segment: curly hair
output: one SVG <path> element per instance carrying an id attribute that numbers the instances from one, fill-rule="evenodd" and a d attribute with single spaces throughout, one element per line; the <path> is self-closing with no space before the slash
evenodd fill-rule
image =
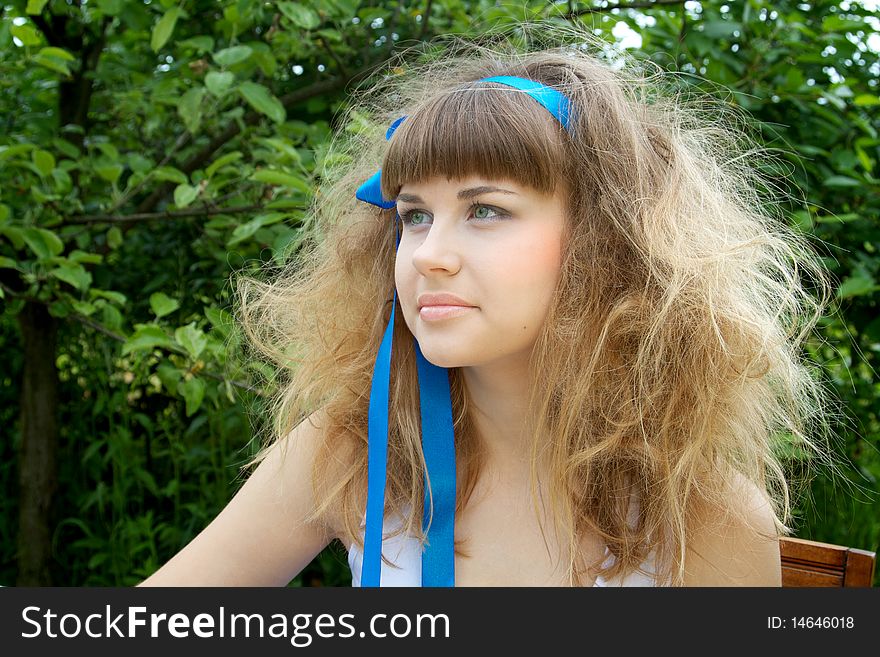
<path id="1" fill-rule="evenodd" d="M 541 437 L 551 436 L 549 486 L 553 526 L 566 537 L 569 583 L 577 586 L 595 564 L 582 564 L 576 549 L 588 532 L 601 537 L 616 558 L 598 572 L 605 578 L 631 573 L 656 548 L 663 581 L 682 585 L 686 541 L 710 509 L 730 509 L 737 482 L 750 481 L 772 502 L 778 534 L 790 533 L 792 497 L 785 456 L 792 449 L 823 456 L 831 396 L 801 351 L 830 297 L 829 277 L 805 236 L 788 227 L 766 191 L 774 186 L 759 171 L 773 157 L 741 128 L 749 123 L 732 104 L 678 87 L 673 74 L 631 56 L 605 57 L 601 43 L 584 28 L 519 24 L 518 31 L 534 27 L 547 42 L 516 46 L 513 39 L 448 37 L 403 51 L 373 86 L 354 92 L 330 145 L 297 256 L 261 281 L 245 275 L 238 280 L 238 317 L 252 346 L 275 363 L 282 378 L 271 406 L 274 424 L 258 463 L 271 445 L 320 408 L 323 439 L 314 462 L 315 519 L 329 523 L 350 544 L 364 545 L 361 530 L 366 505 L 368 413 L 372 368 L 391 309 L 395 262 L 395 212 L 356 201 L 354 191 L 381 163 L 383 196 L 394 199 L 403 184 L 442 176 L 512 180 L 542 192 L 564 189 L 569 212 L 559 284 L 530 361 L 529 416 L 533 419 L 531 494 L 537 490 L 537 448 Z M 416 363 L 412 337 L 398 305 L 392 368 L 386 510 L 405 518 L 399 530 L 425 540 L 422 519 L 424 476 Z M 485 461 L 460 368 L 449 368 L 459 478 L 456 513 L 466 505 Z M 520 93 L 474 81 L 499 74 L 537 80 L 566 94 L 575 110 L 570 136 L 537 103 Z M 629 524 L 631 492 L 641 500 L 637 523 Z M 383 133 L 394 118 L 408 116 L 387 143 Z"/>

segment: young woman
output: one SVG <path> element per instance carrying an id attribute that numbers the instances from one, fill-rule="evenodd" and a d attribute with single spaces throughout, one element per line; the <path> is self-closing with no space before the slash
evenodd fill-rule
<path id="1" fill-rule="evenodd" d="M 827 394 L 800 359 L 799 347 L 821 313 L 829 291 L 825 273 L 806 241 L 768 211 L 755 161 L 764 155 L 746 141 L 722 103 L 692 103 L 668 89 L 666 76 L 629 62 L 621 67 L 585 52 L 589 34 L 579 33 L 575 45 L 522 50 L 457 41 L 440 58 L 397 66 L 369 92 L 354 99 L 331 149 L 298 259 L 265 282 L 242 278 L 239 299 L 241 323 L 252 342 L 287 374 L 274 406 L 275 426 L 255 470 L 220 516 L 144 585 L 285 585 L 334 539 L 348 547 L 354 585 L 455 586 L 780 586 L 779 535 L 790 532 L 790 488 L 779 452 L 786 444 L 820 450 L 809 422 L 822 418 Z M 801 277 L 809 275 L 822 294 L 814 300 Z"/>

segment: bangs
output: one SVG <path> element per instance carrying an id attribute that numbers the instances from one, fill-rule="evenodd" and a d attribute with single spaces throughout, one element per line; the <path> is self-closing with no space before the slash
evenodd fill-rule
<path id="1" fill-rule="evenodd" d="M 465 89 L 456 89 L 443 94 L 426 106 L 408 115 L 394 132 L 382 164 L 381 188 L 384 198 L 396 198 L 402 185 L 409 182 L 423 182 L 437 175 L 458 180 L 475 174 L 488 179 L 507 179 L 547 194 L 554 194 L 562 178 L 565 161 L 565 130 L 553 115 L 525 92 L 496 83 L 481 82 Z"/>

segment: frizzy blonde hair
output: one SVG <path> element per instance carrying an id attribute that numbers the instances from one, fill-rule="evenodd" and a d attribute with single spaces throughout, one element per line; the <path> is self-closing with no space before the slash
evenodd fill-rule
<path id="1" fill-rule="evenodd" d="M 606 579 L 632 572 L 656 549 L 659 581 L 682 585 L 686 541 L 713 510 L 736 511 L 731 501 L 748 481 L 771 500 L 778 533 L 790 533 L 792 498 L 781 450 L 792 447 L 823 457 L 829 394 L 799 353 L 830 297 L 827 275 L 805 237 L 787 227 L 760 190 L 767 185 L 755 165 L 772 157 L 747 138 L 734 107 L 701 94 L 694 102 L 667 74 L 631 59 L 603 62 L 598 41 L 585 29 L 539 24 L 537 31 L 556 45 L 526 48 L 492 35 L 480 39 L 446 38 L 439 56 L 431 45 L 402 52 L 373 87 L 355 94 L 332 141 L 297 256 L 263 282 L 244 275 L 238 281 L 238 316 L 251 345 L 275 363 L 282 378 L 270 409 L 275 424 L 263 452 L 319 408 L 323 440 L 314 461 L 313 480 L 317 506 L 309 520 L 333 527 L 347 544 L 363 545 L 361 525 L 366 504 L 368 411 L 373 365 L 391 309 L 395 254 L 395 213 L 355 200 L 355 189 L 381 166 L 383 196 L 393 199 L 403 183 L 475 174 L 565 194 L 569 213 L 561 273 L 555 297 L 530 361 L 529 416 L 534 419 L 531 489 L 535 498 L 540 437 L 553 436 L 546 458 L 553 527 L 563 534 L 569 583 L 579 585 L 596 565 Z M 386 511 L 404 519 L 399 531 L 421 538 L 424 477 L 414 340 L 397 305 L 390 395 Z M 459 478 L 457 514 L 466 506 L 485 462 L 460 369 L 449 368 Z M 574 111 L 573 137 L 531 98 L 508 88 L 474 81 L 493 75 L 515 75 L 539 81 L 568 95 Z M 589 532 L 601 538 L 615 558 L 610 564 L 583 564 L 578 547 Z M 628 523 L 633 493 L 641 503 L 635 524 Z M 383 139 L 388 125 L 407 114 L 390 141 Z"/>

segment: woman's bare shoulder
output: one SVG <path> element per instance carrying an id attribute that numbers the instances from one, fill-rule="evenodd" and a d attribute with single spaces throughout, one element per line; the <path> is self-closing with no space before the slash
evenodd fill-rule
<path id="1" fill-rule="evenodd" d="M 705 510 L 701 515 L 703 521 L 689 538 L 686 550 L 686 565 L 685 586 L 732 586 L 781 587 L 781 557 L 774 511 L 766 492 L 744 477 L 738 476 L 728 498 L 728 509 Z"/>

